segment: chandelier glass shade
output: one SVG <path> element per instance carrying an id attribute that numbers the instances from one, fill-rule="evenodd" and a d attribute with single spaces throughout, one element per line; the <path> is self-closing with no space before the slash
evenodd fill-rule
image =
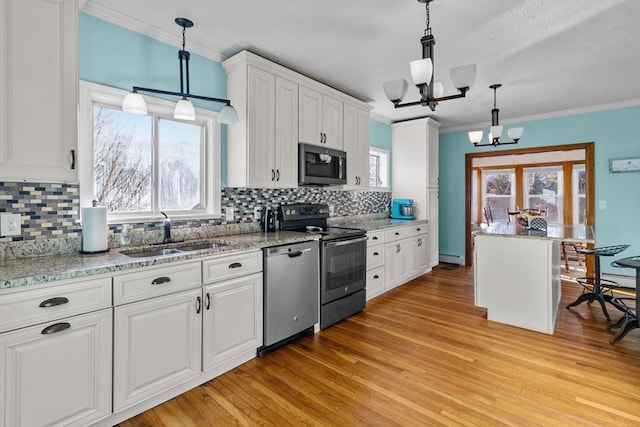
<path id="1" fill-rule="evenodd" d="M 180 92 L 175 92 L 163 90 L 133 86 L 132 91 L 125 96 L 122 105 L 122 111 L 135 114 L 148 114 L 146 103 L 140 92 L 181 97 L 174 108 L 174 118 L 180 120 L 192 121 L 196 119 L 196 114 L 194 106 L 190 99 L 196 99 L 225 104 L 218 116 L 218 122 L 225 124 L 237 123 L 238 119 L 237 114 L 230 101 L 226 99 L 191 94 L 189 88 L 189 66 L 190 52 L 185 50 L 185 35 L 186 29 L 193 27 L 193 22 L 186 18 L 179 17 L 175 19 L 176 24 L 182 27 L 182 48 L 178 53 L 180 69 Z"/>
<path id="2" fill-rule="evenodd" d="M 494 107 L 491 112 L 492 116 L 492 123 L 488 137 L 488 143 L 481 144 L 483 136 L 483 130 L 468 132 L 468 136 L 471 143 L 475 146 L 493 146 L 513 144 L 517 144 L 520 138 L 522 137 L 524 129 L 521 127 L 507 129 L 507 134 L 513 141 L 501 141 L 501 137 L 503 132 L 503 126 L 499 124 L 499 110 L 496 105 L 496 90 L 502 86 L 501 84 L 493 84 L 488 87 L 494 90 Z"/>
<path id="3" fill-rule="evenodd" d="M 422 59 L 415 60 L 410 62 L 410 71 L 413 84 L 418 88 L 420 95 L 420 100 L 412 102 L 401 103 L 406 94 L 408 83 L 405 79 L 400 79 L 384 82 L 383 87 L 387 98 L 393 103 L 395 108 L 405 107 L 418 105 L 427 106 L 434 112 L 438 102 L 465 97 L 467 92 L 472 86 L 475 80 L 476 72 L 476 63 L 450 69 L 450 76 L 453 83 L 459 93 L 452 95 L 444 96 L 444 85 L 440 82 L 434 82 L 434 54 L 435 39 L 431 33 L 429 5 L 433 0 L 416 0 L 426 5 L 426 28 L 420 42 L 422 46 Z"/>

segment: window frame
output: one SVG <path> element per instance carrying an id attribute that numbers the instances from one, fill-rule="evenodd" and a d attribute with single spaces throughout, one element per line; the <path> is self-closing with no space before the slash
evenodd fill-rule
<path id="1" fill-rule="evenodd" d="M 97 104 L 110 108 L 121 109 L 122 101 L 129 91 L 80 80 L 79 86 L 78 178 L 80 187 L 80 206 L 90 206 L 94 196 L 93 151 L 93 105 Z M 203 146 L 204 154 L 201 158 L 201 195 L 205 208 L 197 212 L 187 211 L 170 211 L 173 218 L 186 219 L 208 219 L 221 217 L 221 125 L 217 122 L 218 112 L 196 108 L 197 119 L 193 121 L 185 121 L 184 123 L 201 125 L 204 129 Z M 160 118 L 182 122 L 173 118 L 174 102 L 152 97 L 144 96 L 152 121 L 155 134 Z M 108 213 L 108 223 L 141 222 L 163 218 L 158 212 L 144 212 Z M 152 188 L 155 198 L 158 193 L 157 169 L 154 166 Z M 158 150 L 154 148 L 152 156 L 156 165 Z"/>
<path id="2" fill-rule="evenodd" d="M 381 185 L 371 186 L 370 184 L 368 188 L 375 190 L 385 190 L 391 188 L 391 184 L 390 179 L 391 179 L 390 166 L 390 151 L 382 148 L 375 147 L 369 146 L 368 171 L 369 171 L 368 178 L 368 182 L 371 174 L 370 161 L 371 156 L 375 156 L 379 158 L 379 171 L 387 176 L 385 177 L 378 176 L 378 179 Z M 382 185 L 386 183 L 388 185 Z M 382 160 L 386 160 L 383 162 Z"/>

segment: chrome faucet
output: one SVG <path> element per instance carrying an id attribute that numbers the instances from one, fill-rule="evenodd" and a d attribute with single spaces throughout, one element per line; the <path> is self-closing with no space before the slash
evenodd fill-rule
<path id="1" fill-rule="evenodd" d="M 171 221 L 169 218 L 165 213 L 161 211 L 160 213 L 166 218 L 163 221 L 164 235 L 163 239 L 163 243 L 169 243 L 172 241 L 171 236 Z"/>

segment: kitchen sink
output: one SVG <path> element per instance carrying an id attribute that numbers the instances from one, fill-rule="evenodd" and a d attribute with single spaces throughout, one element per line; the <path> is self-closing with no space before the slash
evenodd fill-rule
<path id="1" fill-rule="evenodd" d="M 195 251 L 207 249 L 213 249 L 221 247 L 227 246 L 226 244 L 218 242 L 210 242 L 206 243 L 202 243 L 189 245 L 178 246 L 180 247 L 176 248 L 182 251 Z"/>
<path id="2" fill-rule="evenodd" d="M 143 250 L 145 249 L 137 250 L 129 250 L 120 252 L 124 255 L 137 258 L 148 257 L 160 256 L 167 255 L 184 253 L 183 251 L 176 248 L 165 248 L 165 249 Z"/>

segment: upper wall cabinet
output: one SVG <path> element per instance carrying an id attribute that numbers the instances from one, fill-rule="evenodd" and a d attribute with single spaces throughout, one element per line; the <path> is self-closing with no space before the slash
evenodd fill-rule
<path id="1" fill-rule="evenodd" d="M 339 100 L 315 90 L 301 86 L 299 92 L 299 142 L 325 146 L 339 150 L 343 150 L 343 103 Z"/>
<path id="2" fill-rule="evenodd" d="M 49 0 L 1 0 L 0 5 L 0 180 L 47 182 L 77 182 L 76 158 L 77 136 L 77 98 L 78 88 L 77 53 L 77 30 L 78 2 L 74 0 L 53 1 Z"/>
<path id="3" fill-rule="evenodd" d="M 343 138 L 343 148 L 347 153 L 347 183 L 348 187 L 356 189 L 366 189 L 369 185 L 369 111 L 350 104 L 344 103 Z"/>
<path id="4" fill-rule="evenodd" d="M 280 65 L 247 51 L 242 51 L 222 63 L 227 75 L 228 96 L 238 113 L 239 123 L 227 127 L 227 185 L 239 187 L 296 187 L 298 178 L 298 141 L 343 150 L 343 110 L 347 104 L 358 109 L 355 127 L 361 145 L 366 145 L 366 155 L 348 153 L 347 173 L 348 177 L 356 173 L 352 168 L 361 169 L 368 158 L 368 128 L 369 108 L 367 104 Z M 358 169 L 357 174 L 362 176 L 362 171 Z"/>

